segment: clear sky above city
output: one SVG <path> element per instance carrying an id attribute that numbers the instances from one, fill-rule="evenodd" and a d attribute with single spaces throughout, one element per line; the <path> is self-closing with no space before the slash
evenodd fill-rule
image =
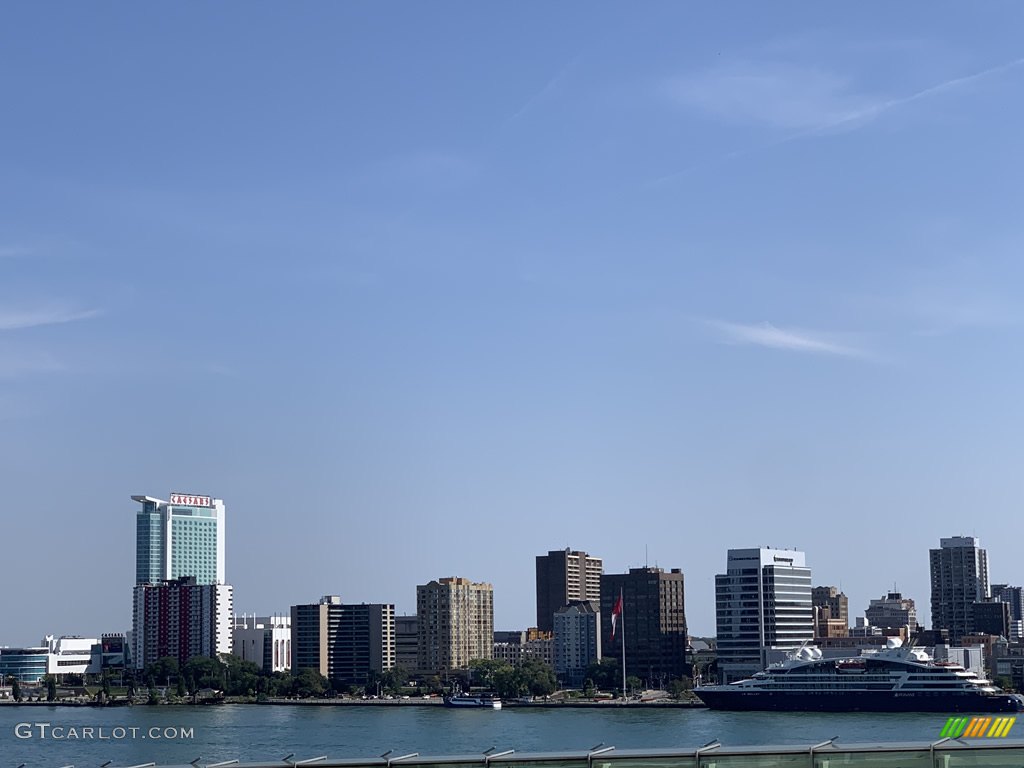
<path id="1" fill-rule="evenodd" d="M 980 536 L 995 582 L 1023 583 L 1024 421 L 1024 220 L 1024 7 L 1017 3 L 645 3 L 7 3 L 0 36 L 0 476 L 3 542 L 0 644 L 36 643 L 46 633 L 92 634 L 130 629 L 137 494 L 204 493 L 226 499 L 228 575 L 239 611 L 267 614 L 328 594 L 415 611 L 415 584 L 453 574 L 494 583 L 496 629 L 534 624 L 534 556 L 568 546 L 602 556 L 610 573 L 647 563 L 684 569 L 691 632 L 714 634 L 714 574 L 724 570 L 727 548 L 765 545 L 805 550 L 817 584 L 841 585 L 855 615 L 896 584 L 928 618 L 928 551 L 944 535 Z"/>

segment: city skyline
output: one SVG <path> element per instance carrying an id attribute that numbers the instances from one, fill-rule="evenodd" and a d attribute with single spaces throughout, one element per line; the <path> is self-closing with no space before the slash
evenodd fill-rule
<path id="1" fill-rule="evenodd" d="M 943 536 L 979 536 L 988 553 L 992 583 L 1018 584 L 1024 381 L 1024 261 L 1020 260 L 1024 116 L 1023 5 L 1001 2 L 959 7 L 912 2 L 861 13 L 817 3 L 717 5 L 574 3 L 545 6 L 542 18 L 515 5 L 402 6 L 315 3 L 295 8 L 229 1 L 205 8 L 201 24 L 188 6 L 12 4 L 0 35 L 7 119 L 0 133 L 0 471 L 3 506 L 5 644 L 36 643 L 43 634 L 122 632 L 130 626 L 135 511 L 127 493 L 201 490 L 225 499 L 231 515 L 226 553 L 238 611 L 268 615 L 328 594 L 414 611 L 415 585 L 451 575 L 492 583 L 497 628 L 534 624 L 534 557 L 565 546 L 597 554 L 610 574 L 649 563 L 684 571 L 690 632 L 714 634 L 714 579 L 730 547 L 786 547 L 805 552 L 816 584 L 841 586 L 856 616 L 895 583 L 930 626 L 928 553 Z"/>
<path id="2" fill-rule="evenodd" d="M 417 615 L 416 596 L 417 587 L 414 583 L 410 588 L 414 594 L 412 600 L 404 602 L 392 596 L 377 600 L 366 598 L 359 594 L 345 593 L 337 598 L 347 603 L 366 605 L 380 603 L 395 605 L 395 616 Z M 515 606 L 515 615 L 528 615 L 530 620 L 515 625 L 499 620 L 495 611 L 494 629 L 517 631 L 536 626 L 536 594 L 533 602 L 528 606 Z M 922 598 L 904 593 L 903 597 L 917 601 L 917 617 L 921 628 L 931 628 L 930 615 L 928 611 L 932 591 L 928 590 Z M 51 630 L 44 633 L 59 636 L 63 634 L 95 636 L 109 632 L 123 632 L 132 627 L 131 611 L 126 626 L 105 629 L 101 632 L 94 632 L 77 627 L 67 628 L 55 631 Z M 633 568 L 658 567 L 668 570 L 678 570 L 690 579 L 685 568 L 657 563 L 646 562 L 638 566 L 629 566 L 621 571 L 610 571 L 606 568 L 603 574 L 623 576 Z M 863 617 L 867 609 L 877 599 L 877 595 L 869 598 L 861 608 L 848 596 L 851 606 L 847 626 L 854 626 L 856 617 Z M 689 621 L 688 634 L 695 637 L 715 637 L 714 588 L 712 588 L 711 609 L 711 625 L 708 631 L 693 630 L 693 622 Z M 256 608 L 249 607 L 244 609 L 235 607 L 234 616 L 257 615 L 273 615 L 281 611 L 267 609 L 262 605 Z M 824 586 L 833 586 L 842 591 L 841 581 L 833 584 L 819 578 L 812 563 L 808 563 L 812 583 L 815 587 Z M 546 550 L 533 557 L 528 557 L 530 572 L 535 584 L 538 573 L 536 569 L 538 559 L 559 552 Z M 0 638 L 0 645 L 21 646 L 30 647 L 36 645 L 38 641 L 27 638 L 20 642 L 16 642 L 9 638 Z M 435 575 L 430 581 L 444 580 L 452 578 L 473 580 L 477 577 L 470 577 L 457 573 L 443 575 Z M 802 558 L 806 555 L 792 547 L 772 548 L 760 547 L 764 550 L 780 553 L 795 552 Z M 294 598 L 281 615 L 287 615 L 289 608 L 293 605 L 308 603 L 315 598 L 302 596 Z M 701 604 L 701 599 L 693 600 L 691 589 L 687 587 L 686 607 L 687 615 L 691 613 L 693 603 Z M 219 497 L 210 499 L 218 509 L 222 520 L 226 501 Z M 586 551 L 587 556 L 599 562 L 608 560 L 602 554 Z M 147 499 L 153 501 L 152 497 L 132 496 L 132 500 L 141 501 Z M 977 542 L 980 547 L 980 537 L 965 537 Z M 493 602 L 498 605 L 501 597 L 496 597 Z M 484 574 L 480 580 L 489 581 Z M 728 549 L 742 551 L 734 546 Z M 315 593 L 316 589 L 310 589 L 310 594 Z M 13 627 L 20 627 L 18 623 L 14 622 Z M 958 535 L 952 539 L 965 538 Z M 713 583 L 717 574 L 711 576 Z M 942 537 L 942 542 L 951 537 Z M 582 553 L 574 550 L 573 555 Z M 258 597 L 250 600 L 258 602 Z M 1020 581 L 1011 578 L 1011 582 Z M 927 554 L 932 557 L 930 549 Z M 201 507 L 206 505 L 200 501 Z M 493 593 L 497 595 L 497 588 Z M 223 540 L 219 544 L 223 546 Z"/>

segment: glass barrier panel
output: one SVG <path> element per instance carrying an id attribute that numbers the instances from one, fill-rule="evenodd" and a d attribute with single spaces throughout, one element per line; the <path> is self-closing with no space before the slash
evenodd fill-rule
<path id="1" fill-rule="evenodd" d="M 654 756 L 647 758 L 640 756 L 634 756 L 615 758 L 608 756 L 598 756 L 593 759 L 592 768 L 695 768 L 694 757 L 692 753 L 688 755 L 672 756 Z"/>
<path id="2" fill-rule="evenodd" d="M 935 751 L 935 768 L 1024 768 L 1024 747 L 1020 748 L 1010 748 L 990 749 Z"/>
<path id="3" fill-rule="evenodd" d="M 816 752 L 814 756 L 814 768 L 934 768 L 930 763 L 930 752 L 926 749 L 918 751 L 870 751 L 844 752 L 830 750 L 826 752 Z"/>
<path id="4" fill-rule="evenodd" d="M 729 755 L 725 754 L 701 754 L 700 759 L 700 768 L 809 768 L 810 762 L 810 751 L 806 753 L 791 753 L 785 754 L 757 753 Z"/>

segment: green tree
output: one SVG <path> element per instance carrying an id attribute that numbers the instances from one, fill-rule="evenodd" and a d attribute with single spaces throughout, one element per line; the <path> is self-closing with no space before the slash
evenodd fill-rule
<path id="1" fill-rule="evenodd" d="M 227 695 L 238 696 L 248 695 L 257 688 L 259 679 L 262 674 L 261 668 L 252 661 L 245 660 L 231 654 L 222 654 L 218 660 L 223 670 L 225 678 L 224 690 Z"/>
<path id="2" fill-rule="evenodd" d="M 501 698 L 516 698 L 525 694 L 528 689 L 523 675 L 520 670 L 502 661 L 502 666 L 495 670 L 492 676 L 492 688 Z"/>
<path id="3" fill-rule="evenodd" d="M 46 680 L 47 690 L 47 701 L 52 702 L 56 700 L 57 696 L 56 681 L 53 676 L 47 676 Z"/>
<path id="4" fill-rule="evenodd" d="M 133 699 L 136 694 L 136 688 L 135 681 L 133 677 L 129 677 L 127 681 L 127 696 L 129 700 Z"/>
<path id="5" fill-rule="evenodd" d="M 169 687 L 171 678 L 176 677 L 179 673 L 179 664 L 177 659 L 173 657 L 167 656 L 158 659 L 147 666 L 145 672 L 147 677 L 151 677 L 158 682 L 162 681 L 165 687 Z"/>
<path id="6" fill-rule="evenodd" d="M 671 680 L 668 687 L 669 692 L 673 698 L 680 699 L 685 698 L 692 688 L 692 684 L 689 678 L 683 677 L 685 678 Z"/>
<path id="7" fill-rule="evenodd" d="M 194 685 L 193 691 L 205 688 L 220 688 L 223 677 L 223 665 L 216 659 L 206 656 L 194 656 L 188 660 L 182 669 L 182 675 L 193 681 Z"/>
<path id="8" fill-rule="evenodd" d="M 297 695 L 305 697 L 317 697 L 322 695 L 326 689 L 328 684 L 327 680 L 318 670 L 311 668 L 302 668 L 295 677 L 294 684 L 294 691 Z"/>
<path id="9" fill-rule="evenodd" d="M 556 675 L 550 665 L 539 659 L 533 658 L 526 658 L 518 669 L 520 686 L 534 696 L 547 696 L 555 692 L 558 688 Z"/>
<path id="10" fill-rule="evenodd" d="M 385 691 L 392 694 L 399 693 L 404 687 L 409 678 L 409 674 L 407 670 L 402 667 L 397 666 L 384 672 L 381 679 L 382 685 Z"/>
<path id="11" fill-rule="evenodd" d="M 21 702 L 23 697 L 20 683 L 16 677 L 12 684 L 12 696 L 16 702 Z"/>
<path id="12" fill-rule="evenodd" d="M 268 695 L 274 697 L 284 697 L 292 694 L 294 685 L 294 676 L 287 673 L 278 671 L 272 674 L 266 683 L 266 690 Z"/>
<path id="13" fill-rule="evenodd" d="M 591 663 L 587 668 L 586 675 L 598 689 L 609 691 L 618 690 L 621 680 L 621 668 L 619 660 L 612 658 L 604 658 L 599 661 Z"/>
<path id="14" fill-rule="evenodd" d="M 495 688 L 495 683 L 496 675 L 500 675 L 512 670 L 511 666 L 506 661 L 497 659 L 474 659 L 469 662 L 469 667 L 472 681 L 482 687 L 488 687 Z"/>
<path id="15" fill-rule="evenodd" d="M 179 697 L 184 698 L 187 692 L 186 691 L 185 680 L 183 675 L 179 674 L 177 680 L 176 695 Z"/>
<path id="16" fill-rule="evenodd" d="M 640 689 L 643 684 L 640 678 L 633 676 L 628 676 L 625 681 L 627 689 L 630 693 L 634 693 Z"/>

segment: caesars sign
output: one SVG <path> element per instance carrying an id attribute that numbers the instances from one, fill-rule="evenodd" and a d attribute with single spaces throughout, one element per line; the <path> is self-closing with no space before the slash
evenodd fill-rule
<path id="1" fill-rule="evenodd" d="M 171 493 L 169 501 L 170 505 L 178 505 L 198 507 L 211 507 L 211 497 L 191 494 L 179 493 Z"/>

